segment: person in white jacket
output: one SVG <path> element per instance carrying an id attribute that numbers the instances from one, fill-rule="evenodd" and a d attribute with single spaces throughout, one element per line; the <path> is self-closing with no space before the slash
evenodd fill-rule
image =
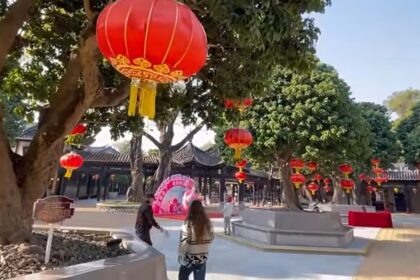
<path id="1" fill-rule="evenodd" d="M 209 247 L 213 240 L 214 236 L 211 222 L 204 209 L 203 204 L 198 200 L 194 200 L 190 206 L 188 216 L 181 228 L 181 232 L 178 255 L 178 260 L 181 265 L 179 271 L 179 280 L 188 280 L 191 273 L 194 275 L 194 280 L 205 280 L 206 264 L 208 256 Z"/>
<path id="2" fill-rule="evenodd" d="M 229 196 L 226 201 L 223 208 L 224 224 L 224 229 L 225 235 L 230 235 L 231 233 L 231 219 L 233 212 L 233 204 L 232 197 Z"/>

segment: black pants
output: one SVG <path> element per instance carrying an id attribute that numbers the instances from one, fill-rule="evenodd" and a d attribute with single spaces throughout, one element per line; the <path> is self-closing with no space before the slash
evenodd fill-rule
<path id="1" fill-rule="evenodd" d="M 194 277 L 194 280 L 205 280 L 206 266 L 205 262 L 204 264 L 198 265 L 183 266 L 183 265 L 180 266 L 178 280 L 188 280 L 191 273 L 193 273 Z"/>
<path id="2" fill-rule="evenodd" d="M 150 235 L 150 230 L 148 231 L 137 232 L 138 237 L 143 241 L 148 244 L 148 245 L 153 246 Z"/>

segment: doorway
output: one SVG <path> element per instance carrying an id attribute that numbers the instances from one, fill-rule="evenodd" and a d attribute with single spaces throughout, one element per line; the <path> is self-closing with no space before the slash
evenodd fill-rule
<path id="1" fill-rule="evenodd" d="M 394 193 L 395 207 L 396 212 L 406 212 L 407 208 L 405 197 L 403 193 L 401 192 L 397 192 L 399 193 Z"/>

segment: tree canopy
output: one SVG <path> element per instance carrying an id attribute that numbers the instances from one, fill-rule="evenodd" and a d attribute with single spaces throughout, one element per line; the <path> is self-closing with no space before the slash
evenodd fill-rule
<path id="1" fill-rule="evenodd" d="M 406 117 L 417 102 L 420 102 L 420 90 L 410 88 L 406 90 L 402 91 L 395 92 L 389 97 L 386 99 L 385 103 L 389 110 L 396 113 L 400 119 Z"/>
<path id="2" fill-rule="evenodd" d="M 391 164 L 398 161 L 400 153 L 400 147 L 397 142 L 397 137 L 392 130 L 392 125 L 387 108 L 383 106 L 374 103 L 362 102 L 363 103 L 358 103 L 363 117 L 369 125 L 370 131 L 372 135 L 370 146 L 372 150 L 372 157 L 380 159 L 382 167 L 387 168 L 391 167 Z M 367 166 L 369 166 L 371 162 L 367 162 Z"/>
<path id="3" fill-rule="evenodd" d="M 401 143 L 402 147 L 403 155 L 406 163 L 415 165 L 420 162 L 420 102 L 416 102 L 418 103 L 414 106 L 409 114 L 399 122 L 396 128 L 398 138 Z"/>

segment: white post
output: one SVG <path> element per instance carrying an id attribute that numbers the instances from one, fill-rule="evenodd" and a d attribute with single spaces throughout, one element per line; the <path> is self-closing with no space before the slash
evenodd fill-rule
<path id="1" fill-rule="evenodd" d="M 54 228 L 53 224 L 49 224 L 48 238 L 47 241 L 45 257 L 45 264 L 48 264 L 49 262 L 51 250 L 53 236 Z"/>

